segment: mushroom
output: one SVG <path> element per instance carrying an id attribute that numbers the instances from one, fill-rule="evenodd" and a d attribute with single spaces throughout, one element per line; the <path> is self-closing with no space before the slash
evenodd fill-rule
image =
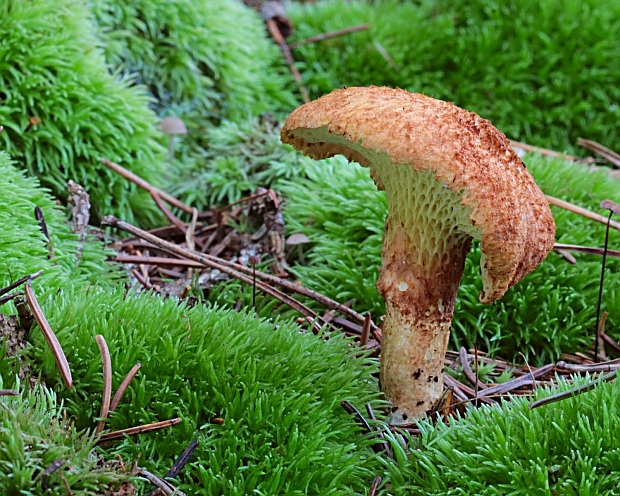
<path id="1" fill-rule="evenodd" d="M 443 393 L 443 370 L 454 306 L 471 240 L 481 240 L 482 303 L 491 303 L 538 266 L 554 246 L 555 224 L 547 201 L 518 156 L 510 147 L 505 135 L 479 116 L 443 101 L 397 89 L 378 87 L 350 88 L 334 91 L 293 111 L 286 120 L 280 138 L 313 159 L 321 159 L 340 154 L 369 168 L 377 187 L 386 191 L 388 207 L 382 250 L 382 262 L 377 286 L 385 301 L 386 315 L 384 320 L 380 370 L 381 389 L 393 406 L 389 420 L 393 424 L 404 424 L 431 412 Z"/>
<path id="2" fill-rule="evenodd" d="M 160 122 L 160 128 L 163 133 L 169 136 L 168 150 L 169 160 L 171 166 L 174 158 L 174 136 L 187 134 L 187 130 L 186 126 L 183 121 L 179 118 L 175 116 L 168 116 L 163 118 Z"/>

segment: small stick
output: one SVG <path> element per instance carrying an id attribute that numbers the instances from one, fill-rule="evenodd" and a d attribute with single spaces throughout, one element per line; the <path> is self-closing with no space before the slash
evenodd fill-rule
<path id="1" fill-rule="evenodd" d="M 369 490 L 368 496 L 376 496 L 379 487 L 383 479 L 379 476 L 375 476 Z"/>
<path id="2" fill-rule="evenodd" d="M 286 41 L 282 35 L 278 26 L 275 20 L 272 18 L 265 20 L 267 26 L 270 33 L 274 40 L 280 48 L 287 64 L 298 86 L 304 102 L 306 103 L 310 101 L 309 93 L 304 84 L 300 73 L 296 66 L 289 47 Z"/>
<path id="3" fill-rule="evenodd" d="M 341 405 L 345 410 L 348 413 L 355 416 L 359 426 L 368 433 L 373 433 L 372 429 L 368 422 L 358 409 L 352 404 L 346 400 L 341 401 Z"/>
<path id="4" fill-rule="evenodd" d="M 550 204 L 559 207 L 577 214 L 600 223 L 604 224 L 608 224 L 608 219 L 604 216 L 595 213 L 587 209 L 578 206 L 568 202 L 555 198 L 548 195 L 544 195 Z M 620 230 L 620 223 L 614 221 L 610 221 L 609 225 L 616 230 Z"/>
<path id="5" fill-rule="evenodd" d="M 563 392 L 532 402 L 528 406 L 529 410 L 534 409 L 544 405 L 549 404 L 587 392 L 595 388 L 600 383 L 613 380 L 617 374 L 617 369 L 597 379 L 582 386 Z"/>
<path id="6" fill-rule="evenodd" d="M 468 380 L 474 387 L 474 395 L 478 397 L 478 389 L 486 389 L 487 387 L 485 384 L 478 380 L 477 369 L 476 365 L 476 371 L 475 375 L 470 367 L 469 362 L 469 358 L 465 347 L 461 347 L 459 351 L 459 357 L 461 364 L 463 368 L 463 373 Z"/>
<path id="7" fill-rule="evenodd" d="M 267 190 L 262 192 L 253 194 L 240 199 L 218 209 L 218 213 L 220 214 L 239 204 L 252 201 L 268 195 L 272 195 L 274 193 L 273 190 Z M 277 199 L 276 202 L 277 204 Z"/>
<path id="8" fill-rule="evenodd" d="M 68 389 L 72 389 L 72 378 L 69 365 L 63 350 L 55 334 L 46 319 L 39 305 L 31 285 L 31 281 L 27 280 L 25 288 L 26 298 L 34 316 L 51 350 L 65 385 Z"/>
<path id="9" fill-rule="evenodd" d="M 620 154 L 619 154 L 604 146 L 597 142 L 581 138 L 578 138 L 578 145 L 585 147 L 593 151 L 601 156 L 607 160 L 611 164 L 616 168 L 620 168 Z"/>
<path id="10" fill-rule="evenodd" d="M 149 193 L 154 192 L 162 199 L 168 203 L 184 211 L 189 214 L 193 214 L 193 209 L 174 197 L 150 184 L 145 180 L 121 166 L 102 157 L 101 161 L 104 165 L 132 182 Z"/>
<path id="11" fill-rule="evenodd" d="M 378 427 L 377 432 L 379 436 L 383 441 L 381 444 L 381 451 L 385 451 L 386 455 L 390 458 L 393 458 L 393 453 L 388 442 L 385 439 L 384 433 L 383 433 L 382 429 Z M 367 403 L 365 406 L 370 419 L 376 422 L 376 417 L 374 414 L 371 404 Z"/>
<path id="12" fill-rule="evenodd" d="M 174 478 L 179 475 L 179 474 L 186 464 L 188 463 L 199 444 L 196 437 L 183 451 L 179 457 L 174 463 L 170 470 L 166 474 L 162 480 L 170 478 Z M 149 492 L 147 496 L 156 496 L 160 488 L 158 487 Z"/>
<path id="13" fill-rule="evenodd" d="M 120 229 L 176 255 L 196 261 L 208 267 L 216 268 L 251 285 L 251 279 L 242 275 L 252 275 L 252 268 L 230 262 L 205 254 L 192 252 L 179 246 L 161 239 L 113 216 L 107 216 L 102 220 L 102 224 Z M 363 322 L 364 316 L 347 307 L 324 296 L 314 291 L 299 285 L 272 275 L 256 271 L 256 277 L 272 284 L 276 284 L 282 287 L 311 298 L 327 307 L 335 309 L 342 314 L 355 319 L 359 322 Z M 373 323 L 372 330 L 376 340 L 381 341 L 381 330 Z M 308 309 L 301 315 L 315 317 L 315 313 Z M 268 293 L 263 287 L 270 288 L 257 280 L 258 287 Z M 271 291 L 278 291 L 271 287 Z"/>
<path id="14" fill-rule="evenodd" d="M 563 361 L 559 361 L 556 365 L 556 368 L 568 371 L 569 372 L 606 372 L 614 370 L 620 368 L 620 359 L 616 359 L 596 364 L 586 365 L 567 363 Z"/>
<path id="15" fill-rule="evenodd" d="M 120 263 L 154 265 L 164 265 L 200 268 L 204 267 L 204 264 L 191 260 L 185 260 L 176 258 L 148 256 L 124 255 L 119 255 L 113 258 L 113 260 Z"/>
<path id="16" fill-rule="evenodd" d="M 360 347 L 365 347 L 368 343 L 370 332 L 372 320 L 371 321 L 370 313 L 366 313 L 365 315 L 359 342 Z"/>
<path id="17" fill-rule="evenodd" d="M 119 386 L 111 402 L 109 407 L 109 411 L 112 412 L 115 410 L 126 391 L 131 382 L 140 369 L 142 364 L 138 363 L 132 367 Z"/>
<path id="18" fill-rule="evenodd" d="M 601 339 L 609 346 L 617 352 L 620 352 L 620 345 L 612 338 L 605 333 L 603 332 L 601 335 Z"/>
<path id="19" fill-rule="evenodd" d="M 607 222 L 603 252 L 600 280 L 596 314 L 595 335 L 595 352 L 594 359 L 595 363 L 598 362 L 598 354 L 599 342 L 598 338 L 600 325 L 600 314 L 601 310 L 605 271 L 610 228 L 611 218 L 616 210 L 609 200 L 604 200 L 601 204 L 601 208 L 607 208 L 610 210 Z"/>
<path id="20" fill-rule="evenodd" d="M 593 158 L 583 159 L 578 158 L 578 157 L 547 149 L 512 140 L 509 140 L 510 144 L 512 148 L 517 148 L 526 151 L 533 152 L 548 156 L 565 159 L 565 160 L 573 162 L 579 162 L 594 163 L 595 161 Z"/>
<path id="21" fill-rule="evenodd" d="M 13 300 L 13 299 L 21 297 L 24 293 L 22 291 L 18 291 L 14 293 L 13 293 L 0 297 L 0 306 L 3 305 L 9 301 Z"/>
<path id="22" fill-rule="evenodd" d="M 173 419 L 137 426 L 107 433 L 101 434 L 97 442 L 100 443 L 121 438 L 126 435 L 130 436 L 154 431 L 173 426 L 183 421 L 181 418 L 175 418 Z"/>
<path id="23" fill-rule="evenodd" d="M 103 386 L 102 403 L 99 416 L 100 419 L 97 426 L 96 431 L 97 434 L 101 432 L 105 426 L 105 420 L 107 419 L 110 408 L 110 401 L 112 385 L 112 368 L 110 354 L 105 338 L 101 334 L 95 335 L 95 340 L 99 349 L 102 362 L 103 376 Z"/>
<path id="24" fill-rule="evenodd" d="M 0 296 L 1 296 L 16 288 L 21 285 L 30 280 L 34 280 L 44 273 L 43 269 L 39 271 L 30 275 L 22 277 L 4 288 L 0 288 Z"/>
<path id="25" fill-rule="evenodd" d="M 310 44 L 323 41 L 337 37 L 369 29 L 370 26 L 367 24 L 362 24 L 342 29 L 324 33 L 293 43 L 290 43 L 289 46 L 292 50 L 296 48 L 303 45 Z"/>
<path id="26" fill-rule="evenodd" d="M 186 233 L 186 226 L 177 216 L 173 214 L 171 210 L 167 208 L 160 196 L 156 191 L 149 191 L 150 195 L 155 202 L 158 207 L 164 214 L 167 219 L 184 234 Z"/>
<path id="27" fill-rule="evenodd" d="M 580 252 L 589 254 L 600 255 L 602 256 L 604 252 L 604 248 L 599 248 L 583 246 L 579 245 L 563 244 L 556 243 L 554 246 L 554 250 L 564 250 L 569 251 Z M 607 249 L 607 257 L 620 258 L 620 251 Z"/>
<path id="28" fill-rule="evenodd" d="M 186 496 L 174 486 L 168 482 L 161 478 L 144 469 L 139 469 L 138 473 L 146 478 L 150 482 L 156 486 L 157 486 L 156 493 L 160 491 L 165 495 Z"/>
<path id="29" fill-rule="evenodd" d="M 17 391 L 6 389 L 0 389 L 0 396 L 19 396 L 19 394 Z"/>
<path id="30" fill-rule="evenodd" d="M 135 269 L 131 269 L 131 273 L 145 289 L 150 290 L 154 289 L 158 289 L 147 280 L 140 272 Z"/>

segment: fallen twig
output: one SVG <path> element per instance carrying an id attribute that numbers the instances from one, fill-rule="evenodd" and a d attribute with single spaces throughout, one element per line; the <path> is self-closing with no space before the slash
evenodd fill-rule
<path id="1" fill-rule="evenodd" d="M 179 246 L 161 239 L 128 223 L 111 216 L 106 216 L 101 223 L 122 230 L 151 243 L 166 251 L 182 257 L 191 259 L 208 267 L 215 268 L 244 282 L 252 285 L 253 268 L 237 264 L 209 255 L 191 251 Z M 365 317 L 357 312 L 314 291 L 294 283 L 259 271 L 255 272 L 257 278 L 269 283 L 278 285 L 284 288 L 311 298 L 329 308 L 335 309 L 342 314 L 355 319 L 359 322 L 363 322 Z M 258 280 L 256 283 L 258 288 L 280 299 L 282 294 L 287 299 L 282 302 L 287 304 L 292 303 L 292 307 L 296 309 L 299 303 L 295 304 L 293 299 Z M 302 315 L 320 319 L 316 314 L 306 307 L 302 305 L 299 310 Z M 381 338 L 381 331 L 376 325 L 372 323 L 372 332 L 378 342 Z"/>
<path id="2" fill-rule="evenodd" d="M 566 201 L 555 198 L 548 195 L 545 195 L 550 204 L 559 207 L 577 214 L 600 223 L 604 224 L 608 224 L 608 219 L 604 216 L 593 212 L 587 209 L 583 208 Z M 620 223 L 613 221 L 611 221 L 609 225 L 613 228 L 620 231 Z"/>
<path id="3" fill-rule="evenodd" d="M 324 33 L 302 40 L 289 44 L 290 49 L 294 49 L 303 45 L 319 42 L 338 37 L 369 29 L 369 24 L 362 24 L 342 29 Z"/>
<path id="4" fill-rule="evenodd" d="M 181 417 L 168 420 L 162 421 L 124 429 L 116 431 L 101 434 L 97 442 L 100 443 L 121 438 L 126 435 L 130 436 L 162 429 L 176 425 L 182 421 Z"/>
<path id="5" fill-rule="evenodd" d="M 563 153 L 552 150 L 531 145 L 513 140 L 509 140 L 510 144 L 512 148 L 516 148 L 528 152 L 533 152 L 538 153 L 543 155 L 557 158 L 561 158 L 565 160 L 573 162 L 590 163 L 594 163 L 596 159 L 590 158 L 582 159 L 578 157 Z"/>
<path id="6" fill-rule="evenodd" d="M 581 138 L 578 138 L 578 145 L 585 147 L 593 151 L 601 156 L 616 168 L 620 168 L 620 154 L 619 154 L 604 146 L 594 141 Z"/>
<path id="7" fill-rule="evenodd" d="M 306 103 L 310 101 L 309 93 L 304 84 L 300 73 L 295 64 L 290 48 L 285 39 L 276 20 L 277 17 L 282 14 L 271 9 L 263 8 L 262 13 L 264 20 L 271 35 L 276 43 L 280 48 L 287 64 L 297 84 L 303 99 Z M 267 4 L 274 5 L 274 2 L 267 2 Z"/>
<path id="8" fill-rule="evenodd" d="M 582 386 L 547 397 L 533 402 L 528 405 L 528 409 L 533 409 L 581 394 L 589 391 L 595 388 L 600 383 L 613 380 L 617 374 L 617 369 L 597 379 Z"/>
<path id="9" fill-rule="evenodd" d="M 193 214 L 193 209 L 174 197 L 150 184 L 145 180 L 118 164 L 102 157 L 101 161 L 104 165 L 124 177 L 151 194 L 154 192 L 162 199 L 168 203 L 190 214 Z"/>
<path id="10" fill-rule="evenodd" d="M 170 483 L 159 477 L 144 469 L 138 469 L 137 473 L 145 477 L 148 481 L 157 486 L 157 491 L 161 491 L 164 495 L 185 496 L 183 493 Z M 157 492 L 154 493 L 157 494 Z"/>
<path id="11" fill-rule="evenodd" d="M 554 249 L 559 251 L 564 250 L 569 251 L 578 252 L 602 256 L 604 252 L 603 248 L 590 247 L 578 245 L 564 244 L 557 243 L 554 245 Z M 607 256 L 616 258 L 620 258 L 620 251 L 616 250 L 607 250 Z"/>
<path id="12" fill-rule="evenodd" d="M 163 479 L 173 478 L 177 477 L 186 464 L 188 463 L 199 444 L 195 438 L 183 451 L 179 457 L 174 463 L 170 470 L 166 474 Z M 157 496 L 160 487 L 158 487 L 149 492 L 147 496 Z"/>

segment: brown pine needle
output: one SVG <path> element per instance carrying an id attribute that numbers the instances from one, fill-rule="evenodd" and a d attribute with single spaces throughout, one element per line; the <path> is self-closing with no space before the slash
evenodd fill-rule
<path id="1" fill-rule="evenodd" d="M 101 434 L 99 438 L 98 443 L 109 441 L 121 438 L 126 435 L 130 436 L 162 429 L 176 425 L 182 422 L 182 418 L 176 418 L 168 420 L 128 428 L 116 431 Z"/>
<path id="2" fill-rule="evenodd" d="M 578 387 L 532 402 L 527 406 L 530 410 L 565 399 L 587 392 L 595 388 L 600 383 L 613 380 L 617 374 L 617 370 L 613 370 L 613 371 L 594 380 L 582 386 Z"/>
<path id="3" fill-rule="evenodd" d="M 36 278 L 44 273 L 43 269 L 37 272 L 27 276 L 22 277 L 4 288 L 0 288 L 0 296 L 1 296 L 7 293 L 28 281 Z"/>
<path id="4" fill-rule="evenodd" d="M 19 394 L 17 391 L 6 389 L 0 389 L 0 396 L 19 396 Z"/>
<path id="5" fill-rule="evenodd" d="M 104 165 L 120 175 L 124 177 L 151 194 L 154 192 L 162 199 L 171 205 L 180 209 L 192 215 L 193 209 L 174 197 L 150 184 L 145 180 L 118 164 L 112 162 L 108 159 L 102 158 L 101 161 Z"/>
<path id="6" fill-rule="evenodd" d="M 68 389 L 72 389 L 72 378 L 69 365 L 63 350 L 55 334 L 46 319 L 39 305 L 34 292 L 31 286 L 31 281 L 27 280 L 25 287 L 26 298 L 38 325 L 51 350 L 63 380 Z"/>
<path id="7" fill-rule="evenodd" d="M 99 334 L 95 336 L 95 340 L 98 346 L 100 353 L 102 362 L 103 374 L 103 388 L 102 403 L 99 417 L 100 419 L 97 426 L 96 433 L 100 433 L 105 426 L 105 421 L 108 417 L 110 409 L 110 401 L 112 385 L 112 368 L 110 355 L 108 347 L 104 337 Z"/>
<path id="8" fill-rule="evenodd" d="M 559 207 L 600 223 L 607 225 L 608 221 L 607 217 L 595 213 L 589 210 L 566 201 L 555 198 L 548 195 L 545 195 L 550 204 Z M 609 223 L 610 227 L 620 231 L 620 222 L 612 221 Z"/>
<path id="9" fill-rule="evenodd" d="M 578 245 L 564 244 L 557 243 L 554 245 L 554 249 L 560 251 L 565 251 L 569 252 L 571 251 L 584 253 L 596 255 L 603 255 L 604 250 L 602 248 L 590 247 Z M 610 257 L 620 258 L 620 251 L 614 250 L 607 250 L 607 256 Z"/>
<path id="10" fill-rule="evenodd" d="M 131 382 L 141 368 L 141 364 L 138 363 L 132 367 L 121 383 L 114 396 L 110 404 L 109 411 L 112 412 L 115 410 L 126 391 Z"/>

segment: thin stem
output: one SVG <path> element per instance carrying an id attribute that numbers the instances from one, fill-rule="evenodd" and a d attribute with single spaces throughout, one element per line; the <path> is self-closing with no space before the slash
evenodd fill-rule
<path id="1" fill-rule="evenodd" d="M 596 314 L 595 335 L 595 349 L 594 360 L 596 364 L 598 361 L 599 336 L 600 314 L 601 310 L 605 270 L 609 237 L 610 224 L 613 211 L 610 211 L 607 224 L 603 253 L 600 282 Z"/>

